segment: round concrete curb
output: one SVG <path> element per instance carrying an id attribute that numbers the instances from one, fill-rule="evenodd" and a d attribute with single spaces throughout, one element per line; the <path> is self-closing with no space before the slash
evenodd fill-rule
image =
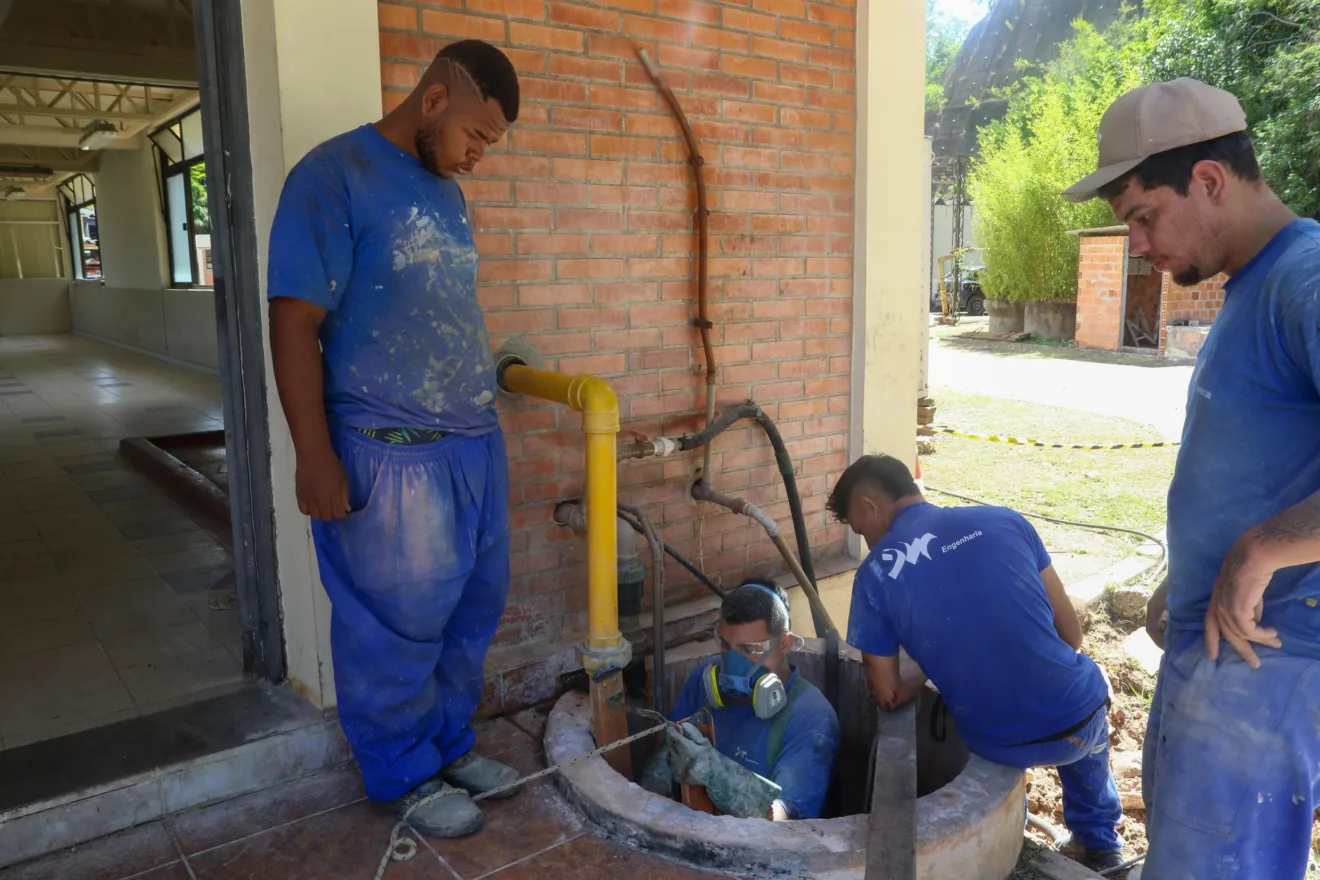
<path id="1" fill-rule="evenodd" d="M 569 801 L 611 838 L 644 850 L 655 851 L 696 867 L 730 872 L 742 876 L 782 876 L 832 878 L 860 878 L 864 875 L 869 816 L 773 823 L 767 820 L 709 816 L 649 792 L 613 771 L 599 756 L 558 773 L 559 784 Z M 1021 772 L 972 757 L 963 772 L 946 786 L 918 800 L 918 880 L 1002 880 L 1012 871 L 1021 847 L 1025 807 L 1024 778 Z M 544 741 L 548 764 L 557 766 L 594 749 L 588 697 L 572 691 L 561 698 L 550 715 Z"/>

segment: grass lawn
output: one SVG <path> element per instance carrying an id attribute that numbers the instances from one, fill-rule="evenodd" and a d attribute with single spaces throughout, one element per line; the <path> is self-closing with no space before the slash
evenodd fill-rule
<path id="1" fill-rule="evenodd" d="M 1173 448 L 1106 451 L 1052 450 L 936 435 L 936 453 L 920 458 L 926 484 L 993 503 L 1059 518 L 1135 529 L 1153 533 L 1165 526 L 1165 501 L 1177 451 Z M 932 388 L 931 393 L 937 404 L 936 422 L 967 433 L 1013 436 L 1061 443 L 1159 441 L 1157 431 L 1142 424 L 1079 411 Z M 1035 521 L 1051 552 L 1066 551 L 1115 562 L 1141 542 L 1139 538 L 1117 535 L 1111 536 Z M 932 493 L 933 502 L 954 505 L 964 503 Z"/>

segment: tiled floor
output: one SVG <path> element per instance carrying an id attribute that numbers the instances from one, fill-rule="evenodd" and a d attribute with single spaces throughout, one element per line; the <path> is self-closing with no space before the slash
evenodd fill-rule
<path id="1" fill-rule="evenodd" d="M 370 880 L 389 840 L 393 819 L 363 799 L 360 776 L 350 766 L 155 822 L 0 872 L 0 880 L 48 880 L 77 877 L 81 880 L 239 880 Z M 713 880 L 724 875 L 707 874 L 600 839 L 562 802 L 552 779 L 541 779 L 510 800 L 483 804 L 487 824 L 478 835 L 455 841 L 424 839 L 412 861 L 389 864 L 384 880 L 415 878 L 458 880 L 577 877 L 586 880 L 645 878 L 649 880 Z M 543 711 L 532 710 L 478 725 L 477 750 L 528 773 L 542 766 Z"/>
<path id="2" fill-rule="evenodd" d="M 227 552 L 145 479 L 124 466 L 116 453 L 121 438 L 222 428 L 220 386 L 217 378 L 93 341 L 69 336 L 0 338 L 0 748 L 9 748 L 153 711 L 242 684 L 237 611 L 210 612 L 206 591 L 233 568 Z"/>

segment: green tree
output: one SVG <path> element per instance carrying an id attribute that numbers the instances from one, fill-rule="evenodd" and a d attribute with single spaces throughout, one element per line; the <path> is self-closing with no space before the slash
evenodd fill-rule
<path id="1" fill-rule="evenodd" d="M 204 163 L 200 163 L 190 168 L 189 181 L 191 196 L 194 230 L 195 234 L 209 234 L 211 230 L 209 212 L 208 192 L 206 186 L 206 173 Z"/>
<path id="2" fill-rule="evenodd" d="M 1149 0 L 1154 15 L 1143 78 L 1150 81 L 1190 76 L 1234 93 L 1243 104 L 1267 182 L 1288 205 L 1301 214 L 1320 218 L 1320 0 Z"/>
<path id="3" fill-rule="evenodd" d="M 1106 108 L 1118 95 L 1140 84 L 1147 23 L 1137 17 L 1127 17 L 1101 34 L 1083 20 L 1075 24 L 1075 36 L 1061 47 L 1059 56 L 1047 65 L 1042 76 L 1026 76 L 1008 91 L 1009 105 L 1005 118 L 980 130 L 980 156 L 969 177 L 970 192 L 977 211 L 977 234 L 985 267 L 980 279 L 988 297 L 1013 301 L 1068 301 L 1076 299 L 1079 240 L 1066 232 L 1114 222 L 1103 202 L 1074 204 L 1060 198 L 1059 192 L 1094 170 L 1098 124 Z"/>
<path id="4" fill-rule="evenodd" d="M 936 0 L 927 0 L 926 110 L 928 114 L 938 114 L 943 108 L 947 100 L 943 84 L 947 71 L 956 58 L 972 26 L 971 22 L 944 13 L 937 8 Z"/>

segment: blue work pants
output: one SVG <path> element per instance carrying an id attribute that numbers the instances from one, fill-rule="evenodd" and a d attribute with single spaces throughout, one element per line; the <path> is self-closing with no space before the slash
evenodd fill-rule
<path id="1" fill-rule="evenodd" d="M 331 641 L 339 717 L 373 800 L 393 800 L 417 787 L 473 748 L 472 718 L 481 701 L 484 660 L 505 606 L 509 588 L 508 470 L 503 437 L 499 430 L 476 438 L 453 435 L 425 445 L 390 445 L 349 429 L 336 430 L 332 441 L 349 477 L 351 513 L 346 520 L 311 524 L 323 583 L 332 602 Z"/>

